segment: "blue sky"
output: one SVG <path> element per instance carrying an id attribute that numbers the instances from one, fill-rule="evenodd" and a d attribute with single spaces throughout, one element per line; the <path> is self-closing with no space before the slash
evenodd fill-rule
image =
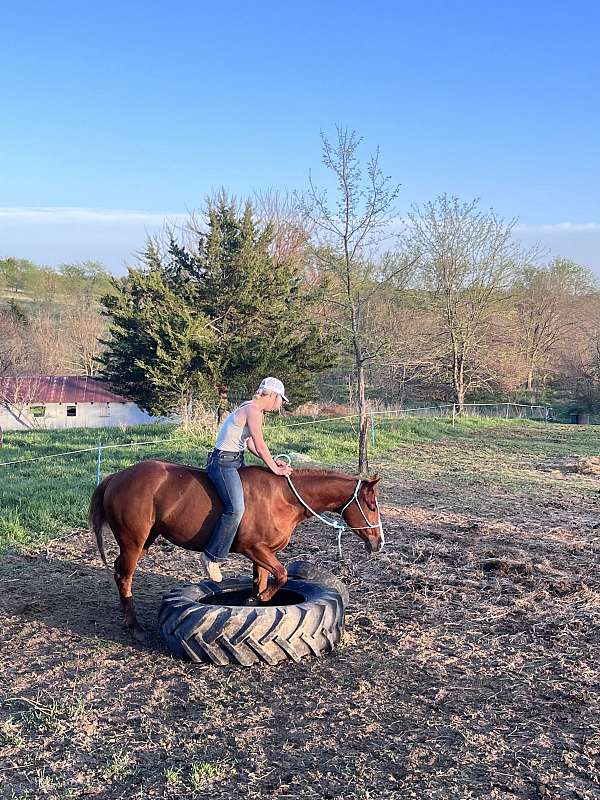
<path id="1" fill-rule="evenodd" d="M 203 203 L 206 194 L 222 185 L 240 197 L 270 187 L 286 190 L 306 188 L 308 172 L 321 176 L 319 130 L 332 133 L 337 122 L 355 128 L 364 138 L 364 155 L 379 144 L 385 171 L 402 184 L 398 214 L 445 191 L 466 200 L 478 195 L 485 206 L 520 220 L 519 236 L 527 243 L 538 240 L 551 252 L 573 257 L 600 272 L 600 47 L 600 6 L 594 2 L 347 2 L 232 2 L 221 5 L 196 2 L 49 2 L 3 5 L 0 57 L 0 256 L 15 255 L 46 263 L 97 258 L 118 272 L 143 245 L 145 236 Z"/>

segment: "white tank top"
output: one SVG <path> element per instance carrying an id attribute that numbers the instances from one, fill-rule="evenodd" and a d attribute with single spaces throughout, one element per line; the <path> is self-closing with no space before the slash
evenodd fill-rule
<path id="1" fill-rule="evenodd" d="M 248 401 L 232 411 L 226 418 L 218 432 L 215 447 L 218 449 L 231 452 L 244 451 L 246 441 L 251 435 L 248 427 L 247 422 L 242 426 L 235 423 L 235 415 L 240 409 L 252 401 Z"/>

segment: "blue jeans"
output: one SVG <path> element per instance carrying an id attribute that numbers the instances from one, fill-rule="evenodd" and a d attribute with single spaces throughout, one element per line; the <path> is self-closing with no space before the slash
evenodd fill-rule
<path id="1" fill-rule="evenodd" d="M 215 449 L 210 453 L 207 464 L 207 473 L 213 483 L 224 506 L 223 512 L 204 550 L 205 554 L 210 560 L 221 563 L 226 560 L 245 509 L 243 489 L 238 471 L 244 464 L 243 452 L 237 453 Z"/>

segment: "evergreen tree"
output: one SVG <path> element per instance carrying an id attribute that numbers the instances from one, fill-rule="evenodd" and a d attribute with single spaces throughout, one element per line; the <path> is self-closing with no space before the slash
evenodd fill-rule
<path id="1" fill-rule="evenodd" d="M 209 210 L 209 229 L 206 235 L 201 236 L 194 266 L 198 284 L 199 307 L 213 322 L 217 335 L 207 353 L 207 365 L 224 406 L 230 389 L 238 395 L 250 394 L 264 374 L 276 374 L 284 380 L 296 403 L 314 394 L 314 375 L 334 363 L 333 342 L 320 331 L 308 311 L 316 299 L 303 289 L 301 277 L 293 266 L 285 262 L 274 262 L 270 255 L 273 233 L 269 226 L 259 230 L 254 220 L 251 204 L 247 203 L 240 217 L 234 205 L 222 196 Z"/>
<path id="2" fill-rule="evenodd" d="M 184 293 L 178 293 L 170 281 L 168 271 L 164 269 L 157 247 L 150 242 L 144 255 L 145 269 L 130 269 L 127 278 L 121 281 L 113 279 L 113 292 L 102 299 L 110 322 L 110 339 L 106 342 L 107 350 L 99 360 L 103 366 L 102 375 L 114 388 L 138 403 L 143 408 L 156 415 L 165 414 L 188 407 L 193 401 L 207 391 L 200 344 L 212 335 L 202 314 L 197 312 Z"/>
<path id="3" fill-rule="evenodd" d="M 152 243 L 145 254 L 146 269 L 130 271 L 129 277 L 115 288 L 115 294 L 104 299 L 113 337 L 103 358 L 105 378 L 147 409 L 164 413 L 176 407 L 177 398 L 199 397 L 211 403 L 218 401 L 221 417 L 228 406 L 230 391 L 238 397 L 250 395 L 261 378 L 270 373 L 282 378 L 296 404 L 314 395 L 314 375 L 335 363 L 335 342 L 323 333 L 309 311 L 317 299 L 303 287 L 301 277 L 294 266 L 273 260 L 269 251 L 274 237 L 269 226 L 260 229 L 255 222 L 249 202 L 241 214 L 224 195 L 208 209 L 208 232 L 199 235 L 197 250 L 193 251 L 171 238 L 164 258 Z"/>

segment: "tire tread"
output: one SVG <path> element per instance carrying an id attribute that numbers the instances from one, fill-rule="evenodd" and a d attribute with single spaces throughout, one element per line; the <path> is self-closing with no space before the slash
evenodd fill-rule
<path id="1" fill-rule="evenodd" d="M 219 665 L 236 664 L 247 666 L 259 663 L 274 665 L 285 660 L 296 662 L 307 656 L 317 656 L 330 652 L 341 639 L 344 623 L 344 601 L 334 587 L 306 580 L 290 578 L 288 588 L 304 595 L 304 601 L 295 605 L 281 606 L 221 606 L 203 603 L 203 599 L 223 590 L 247 588 L 251 583 L 250 579 L 229 579 L 218 585 L 211 581 L 175 588 L 165 596 L 159 611 L 159 627 L 163 639 L 174 655 L 196 662 L 203 661 Z"/>

